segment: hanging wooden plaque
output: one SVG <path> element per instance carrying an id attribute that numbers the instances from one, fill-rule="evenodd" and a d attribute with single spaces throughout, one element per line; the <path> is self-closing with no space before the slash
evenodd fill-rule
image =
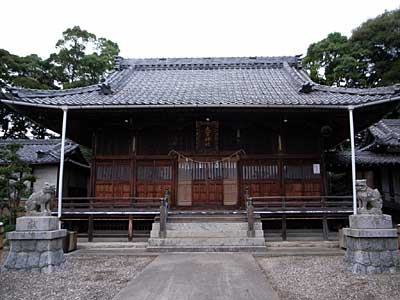
<path id="1" fill-rule="evenodd" d="M 196 123 L 196 151 L 199 153 L 214 153 L 218 152 L 219 136 L 219 125 L 217 121 L 206 122 L 198 121 Z"/>

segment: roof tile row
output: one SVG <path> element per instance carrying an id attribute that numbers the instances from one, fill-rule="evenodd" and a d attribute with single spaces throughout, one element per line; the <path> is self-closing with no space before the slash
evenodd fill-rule
<path id="1" fill-rule="evenodd" d="M 391 98 L 400 92 L 396 86 L 372 89 L 351 89 L 328 87 L 312 83 L 307 74 L 302 70 L 297 56 L 291 57 L 259 57 L 237 58 L 182 58 L 160 59 L 117 59 L 116 70 L 110 74 L 103 85 L 94 85 L 86 87 L 63 90 L 48 91 L 40 90 L 12 89 L 12 95 L 10 99 L 20 102 L 42 105 L 69 106 L 127 105 L 136 106 L 140 105 L 159 106 L 167 105 L 182 106 L 188 105 L 209 106 L 219 105 L 228 106 L 246 106 L 259 105 L 264 106 L 285 105 L 289 106 L 306 105 L 334 106 L 339 105 L 354 105 Z M 310 83 L 310 89 L 306 91 L 302 88 L 305 83 Z M 104 93 L 104 84 L 108 89 Z"/>

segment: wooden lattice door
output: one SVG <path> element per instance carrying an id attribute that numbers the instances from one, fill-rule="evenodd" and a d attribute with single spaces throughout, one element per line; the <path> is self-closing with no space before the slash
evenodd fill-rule
<path id="1" fill-rule="evenodd" d="M 99 198 L 107 198 L 98 201 L 113 201 L 119 198 L 124 198 L 131 197 L 131 172 L 130 163 L 126 161 L 116 161 L 100 162 L 96 162 L 96 173 L 95 192 L 95 196 Z M 125 200 L 121 199 L 118 199 L 119 202 Z"/>
<path id="2" fill-rule="evenodd" d="M 281 185 L 279 165 L 279 161 L 269 160 L 248 160 L 242 162 L 242 170 L 241 174 L 242 178 L 242 192 L 244 197 L 245 188 L 249 187 L 249 192 L 251 196 L 281 196 Z"/>
<path id="3" fill-rule="evenodd" d="M 192 167 L 192 179 L 192 205 L 195 206 L 207 207 L 208 206 L 222 206 L 224 198 L 223 177 L 223 173 L 222 162 L 216 161 L 218 162 L 193 162 Z"/>
<path id="4" fill-rule="evenodd" d="M 307 160 L 303 161 L 289 161 L 284 163 L 283 170 L 284 186 L 285 196 L 320 196 L 322 192 L 322 183 L 320 166 L 319 162 Z"/>
<path id="5" fill-rule="evenodd" d="M 173 170 L 171 161 L 159 160 L 153 160 L 149 161 L 138 161 L 137 164 L 136 189 L 136 197 L 163 197 L 166 189 L 170 190 L 170 201 L 173 201 L 173 196 L 174 194 L 172 189 L 173 185 Z"/>

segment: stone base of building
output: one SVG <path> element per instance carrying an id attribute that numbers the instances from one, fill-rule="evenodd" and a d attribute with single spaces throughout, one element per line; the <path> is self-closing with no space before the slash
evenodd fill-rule
<path id="1" fill-rule="evenodd" d="M 7 238 L 10 242 L 10 251 L 3 265 L 3 270 L 22 270 L 36 272 L 42 272 L 49 273 L 61 268 L 65 260 L 63 249 L 63 239 L 66 235 L 66 230 L 62 229 L 58 229 L 58 220 L 56 217 L 44 216 L 33 216 L 31 217 L 22 217 L 17 219 L 16 231 L 7 234 Z"/>
<path id="2" fill-rule="evenodd" d="M 354 273 L 362 274 L 394 273 L 400 270 L 400 260 L 398 248 L 397 231 L 392 228 L 391 216 L 387 215 L 352 215 L 350 218 L 350 228 L 343 229 L 346 238 L 347 246 L 345 259 L 349 266 L 350 271 Z"/>

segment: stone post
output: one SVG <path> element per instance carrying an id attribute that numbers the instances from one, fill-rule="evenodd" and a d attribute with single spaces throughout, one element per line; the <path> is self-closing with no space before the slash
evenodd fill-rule
<path id="1" fill-rule="evenodd" d="M 345 260 L 348 264 L 349 268 L 353 273 L 362 274 L 394 273 L 399 270 L 399 257 L 397 231 L 393 227 L 391 215 L 386 215 L 381 213 L 382 203 L 379 192 L 366 186 L 365 180 L 357 180 L 357 197 L 359 201 L 359 205 L 358 214 L 349 216 L 349 228 L 344 228 L 343 232 L 346 237 L 347 247 L 345 256 Z"/>
<path id="2" fill-rule="evenodd" d="M 63 239 L 66 235 L 66 229 L 58 229 L 59 225 L 59 218 L 48 216 L 27 216 L 18 218 L 17 217 L 16 231 L 7 233 L 7 238 L 10 242 L 10 250 L 3 266 L 5 270 L 23 270 L 35 272 L 41 272 L 48 273 L 53 271 L 60 267 L 65 261 L 63 249 Z"/>
<path id="3" fill-rule="evenodd" d="M 253 202 L 251 197 L 248 197 L 247 200 L 247 219 L 248 225 L 247 236 L 250 237 L 255 237 L 254 222 L 254 209 Z"/>
<path id="4" fill-rule="evenodd" d="M 166 199 L 164 198 L 162 198 L 160 206 L 160 226 L 159 237 L 163 239 L 166 238 L 166 228 L 167 216 L 167 212 Z"/>
<path id="5" fill-rule="evenodd" d="M 2 251 L 3 247 L 3 239 L 4 231 L 4 227 L 2 222 L 0 222 L 0 251 Z"/>

